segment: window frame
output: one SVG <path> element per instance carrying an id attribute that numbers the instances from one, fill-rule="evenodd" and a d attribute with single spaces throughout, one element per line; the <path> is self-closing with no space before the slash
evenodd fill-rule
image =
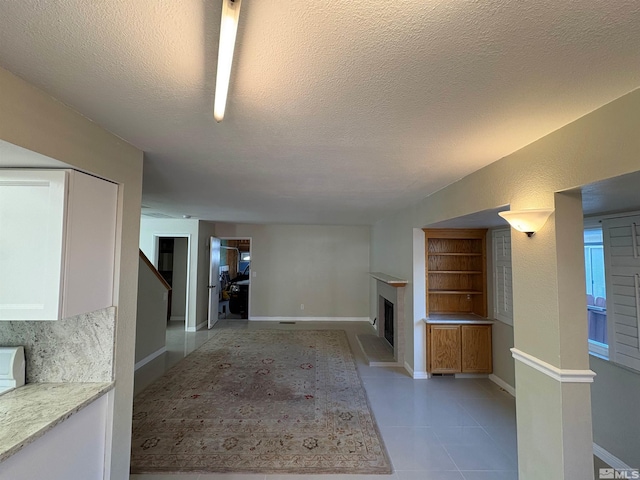
<path id="1" fill-rule="evenodd" d="M 608 361 L 610 360 L 609 355 L 609 345 L 587 338 L 588 344 L 589 354 L 598 358 Z M 604 262 L 605 278 L 605 293 L 607 292 L 606 277 L 606 256 L 604 252 L 604 233 L 601 218 L 595 218 L 589 219 L 585 218 L 583 224 L 583 237 L 584 235 L 584 231 L 588 230 L 599 229 L 602 231 L 603 238 L 602 242 Z M 585 296 L 586 294 L 586 260 L 585 262 Z M 607 315 L 607 330 L 609 327 L 609 318 Z M 587 246 L 583 239 L 583 246 Z M 589 307 L 588 306 L 585 301 L 585 307 Z M 588 327 L 588 318 L 587 320 L 587 329 Z"/>
<path id="2" fill-rule="evenodd" d="M 512 264 L 511 247 L 510 250 L 509 261 L 498 261 L 498 239 L 508 235 L 511 240 L 511 227 L 502 227 L 491 230 L 492 257 L 492 264 L 493 308 L 493 317 L 497 320 L 505 324 L 513 327 L 514 323 L 513 314 L 513 293 L 511 289 L 511 304 L 512 308 L 509 312 L 499 308 L 499 297 L 498 278 L 500 274 L 500 267 L 512 269 Z"/>

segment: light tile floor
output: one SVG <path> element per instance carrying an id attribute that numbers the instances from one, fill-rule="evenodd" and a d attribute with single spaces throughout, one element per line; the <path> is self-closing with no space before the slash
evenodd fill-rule
<path id="1" fill-rule="evenodd" d="M 165 371 L 215 335 L 217 330 L 225 328 L 254 329 L 341 329 L 346 331 L 375 416 L 394 468 L 394 473 L 388 476 L 372 475 L 279 475 L 243 474 L 131 475 L 130 480 L 277 480 L 281 477 L 286 480 L 357 480 L 514 480 L 518 479 L 515 412 L 515 399 L 487 379 L 455 379 L 443 377 L 426 380 L 412 380 L 404 369 L 396 368 L 369 367 L 357 343 L 356 335 L 372 333 L 372 329 L 367 322 L 300 322 L 294 325 L 284 325 L 273 322 L 249 322 L 245 320 L 220 320 L 213 330 L 185 333 L 182 324 L 171 325 L 167 332 L 167 353 L 136 371 L 135 392 L 141 391 Z"/>

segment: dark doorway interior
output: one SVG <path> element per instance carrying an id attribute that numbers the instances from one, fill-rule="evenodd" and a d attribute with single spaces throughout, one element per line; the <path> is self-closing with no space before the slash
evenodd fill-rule
<path id="1" fill-rule="evenodd" d="M 395 345 L 394 344 L 394 307 L 392 303 L 385 299 L 384 302 L 384 336 L 391 346 Z"/>

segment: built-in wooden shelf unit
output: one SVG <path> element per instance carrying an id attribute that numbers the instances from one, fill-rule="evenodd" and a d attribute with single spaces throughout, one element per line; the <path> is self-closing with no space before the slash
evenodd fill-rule
<path id="1" fill-rule="evenodd" d="M 426 305 L 427 317 L 430 313 L 439 314 L 461 313 L 474 314 L 483 317 L 487 317 L 486 278 L 486 229 L 424 229 L 425 234 L 426 280 Z"/>

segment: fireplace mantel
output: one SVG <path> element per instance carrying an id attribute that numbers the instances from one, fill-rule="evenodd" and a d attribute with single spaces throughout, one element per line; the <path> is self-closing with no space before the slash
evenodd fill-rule
<path id="1" fill-rule="evenodd" d="M 396 366 L 403 367 L 405 362 L 405 352 L 404 348 L 405 336 L 405 292 L 408 281 L 386 274 L 378 272 L 370 272 L 369 275 L 376 280 L 374 283 L 373 297 L 376 301 L 376 309 L 375 314 L 378 321 L 375 327 L 379 337 L 385 338 L 385 300 L 389 302 L 393 305 L 393 345 L 392 343 L 394 362 L 370 362 L 370 366 Z"/>
<path id="2" fill-rule="evenodd" d="M 407 285 L 408 281 L 379 272 L 370 272 L 369 275 L 375 279 L 396 288 L 400 287 L 404 287 Z"/>

